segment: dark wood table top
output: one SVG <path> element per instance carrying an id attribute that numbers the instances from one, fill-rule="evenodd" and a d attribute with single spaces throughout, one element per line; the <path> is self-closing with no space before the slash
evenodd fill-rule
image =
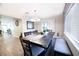
<path id="1" fill-rule="evenodd" d="M 24 54 L 24 52 L 20 41 L 19 38 L 10 36 L 3 36 L 1 37 L 0 38 L 0 56 L 23 56 Z"/>
<path id="2" fill-rule="evenodd" d="M 24 40 L 28 40 L 33 44 L 39 45 L 40 46 L 44 48 L 47 48 L 51 40 L 47 38 L 43 37 L 43 35 L 34 35 L 36 36 L 32 35 L 28 35 L 30 36 L 26 36 L 24 39 Z"/>

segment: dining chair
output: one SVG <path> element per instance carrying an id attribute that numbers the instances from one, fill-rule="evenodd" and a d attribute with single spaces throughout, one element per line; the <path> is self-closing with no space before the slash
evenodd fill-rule
<path id="1" fill-rule="evenodd" d="M 44 56 L 46 54 L 44 53 L 45 49 L 44 48 L 37 46 L 39 45 L 32 44 L 31 47 L 32 56 Z"/>
<path id="2" fill-rule="evenodd" d="M 30 42 L 27 40 L 23 40 L 22 33 L 19 38 L 21 42 L 24 52 L 24 56 L 31 56 L 32 55 L 30 46 Z"/>
<path id="3" fill-rule="evenodd" d="M 31 45 L 29 40 L 21 40 L 24 42 L 22 43 L 24 48 L 24 52 L 25 54 L 23 55 L 28 56 L 32 56 Z"/>

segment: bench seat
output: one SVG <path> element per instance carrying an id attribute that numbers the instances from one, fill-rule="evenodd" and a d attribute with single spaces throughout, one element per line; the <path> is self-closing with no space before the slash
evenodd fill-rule
<path id="1" fill-rule="evenodd" d="M 68 47 L 66 42 L 65 39 L 56 39 L 56 41 L 54 49 L 54 55 L 63 56 L 61 55 L 66 56 L 70 56 L 71 54 L 69 47 Z"/>

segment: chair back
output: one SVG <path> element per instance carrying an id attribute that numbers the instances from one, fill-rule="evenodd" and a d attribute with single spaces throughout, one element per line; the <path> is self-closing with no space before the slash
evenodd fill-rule
<path id="1" fill-rule="evenodd" d="M 23 48 L 24 52 L 24 56 L 28 55 L 27 56 L 33 55 L 32 54 L 31 52 L 30 41 L 26 40 L 23 39 L 22 34 L 22 32 L 19 38 L 21 42 L 21 44 Z"/>

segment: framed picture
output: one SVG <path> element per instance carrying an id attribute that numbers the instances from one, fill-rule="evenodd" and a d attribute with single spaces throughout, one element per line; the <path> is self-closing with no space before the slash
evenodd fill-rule
<path id="1" fill-rule="evenodd" d="M 19 26 L 19 20 L 16 20 L 15 23 L 16 26 Z"/>
<path id="2" fill-rule="evenodd" d="M 34 29 L 34 22 L 30 21 L 27 21 L 27 29 Z"/>

